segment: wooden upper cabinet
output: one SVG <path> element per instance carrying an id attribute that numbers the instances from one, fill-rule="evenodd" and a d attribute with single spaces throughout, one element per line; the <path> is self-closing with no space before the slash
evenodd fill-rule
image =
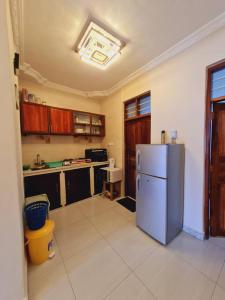
<path id="1" fill-rule="evenodd" d="M 73 133 L 72 110 L 71 112 L 71 110 L 56 108 L 51 107 L 49 108 L 50 114 L 50 132 L 51 134 L 68 135 L 72 135 Z"/>
<path id="2" fill-rule="evenodd" d="M 48 107 L 43 105 L 39 105 L 31 103 L 21 102 L 21 129 L 23 134 L 48 134 L 49 132 L 49 124 L 48 111 Z"/>
<path id="3" fill-rule="evenodd" d="M 80 135 L 102 137 L 105 135 L 105 116 L 84 112 L 73 111 L 69 109 L 60 108 L 56 107 L 52 107 L 34 103 L 26 102 L 21 102 L 21 130 L 23 135 L 30 134 L 36 134 L 41 135 L 41 134 L 64 135 L 71 135 L 78 136 Z"/>

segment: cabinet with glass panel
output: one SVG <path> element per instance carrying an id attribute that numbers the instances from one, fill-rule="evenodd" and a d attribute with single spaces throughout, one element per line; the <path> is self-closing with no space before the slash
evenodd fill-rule
<path id="1" fill-rule="evenodd" d="M 74 119 L 74 135 L 77 136 L 96 136 L 103 137 L 105 134 L 105 116 L 103 115 L 94 114 L 86 112 L 73 111 L 75 112 L 73 113 Z"/>

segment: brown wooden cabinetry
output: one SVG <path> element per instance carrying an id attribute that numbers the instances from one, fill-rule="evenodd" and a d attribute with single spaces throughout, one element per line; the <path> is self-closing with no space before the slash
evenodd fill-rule
<path id="1" fill-rule="evenodd" d="M 63 108 L 53 107 L 27 102 L 21 102 L 21 126 L 22 134 L 41 134 L 63 135 L 86 136 L 90 136 L 103 137 L 105 134 L 105 116 L 86 112 L 75 111 Z"/>
<path id="2" fill-rule="evenodd" d="M 77 136 L 96 136 L 103 137 L 105 134 L 105 117 L 104 115 L 100 115 L 84 112 L 76 111 L 73 113 L 74 125 L 74 135 Z"/>
<path id="3" fill-rule="evenodd" d="M 63 109 L 50 107 L 49 109 L 50 121 L 50 132 L 51 134 L 72 135 L 73 131 L 72 120 L 72 111 L 70 110 Z"/>
<path id="4" fill-rule="evenodd" d="M 22 102 L 21 105 L 21 129 L 23 134 L 48 134 L 49 132 L 48 108 L 47 106 L 30 103 Z"/>

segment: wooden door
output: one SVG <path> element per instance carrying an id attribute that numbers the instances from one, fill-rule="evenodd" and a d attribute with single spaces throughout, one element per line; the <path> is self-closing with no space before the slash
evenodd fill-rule
<path id="1" fill-rule="evenodd" d="M 21 129 L 23 134 L 48 134 L 49 132 L 49 123 L 48 112 L 48 108 L 47 106 L 30 103 L 22 102 L 21 105 Z"/>
<path id="2" fill-rule="evenodd" d="M 210 232 L 212 236 L 225 236 L 225 103 L 213 103 L 214 116 L 212 126 L 212 146 L 211 169 L 211 181 L 210 196 L 211 200 L 210 215 Z"/>
<path id="3" fill-rule="evenodd" d="M 126 196 L 129 196 L 135 199 L 136 195 L 136 144 L 150 144 L 150 116 L 145 117 L 139 118 L 132 120 L 127 120 L 125 123 L 125 190 Z"/>
<path id="4" fill-rule="evenodd" d="M 72 118 L 72 111 L 64 109 L 55 108 L 51 107 L 50 110 L 50 126 L 51 134 L 67 135 L 71 135 L 73 133 Z"/>

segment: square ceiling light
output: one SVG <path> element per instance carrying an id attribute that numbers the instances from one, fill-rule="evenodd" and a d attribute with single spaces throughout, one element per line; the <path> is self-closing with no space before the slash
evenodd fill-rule
<path id="1" fill-rule="evenodd" d="M 90 23 L 85 32 L 78 45 L 77 50 L 82 60 L 95 66 L 102 69 L 106 69 L 115 59 L 120 53 L 121 47 L 122 49 L 122 44 L 120 40 L 115 37 L 93 22 Z"/>

